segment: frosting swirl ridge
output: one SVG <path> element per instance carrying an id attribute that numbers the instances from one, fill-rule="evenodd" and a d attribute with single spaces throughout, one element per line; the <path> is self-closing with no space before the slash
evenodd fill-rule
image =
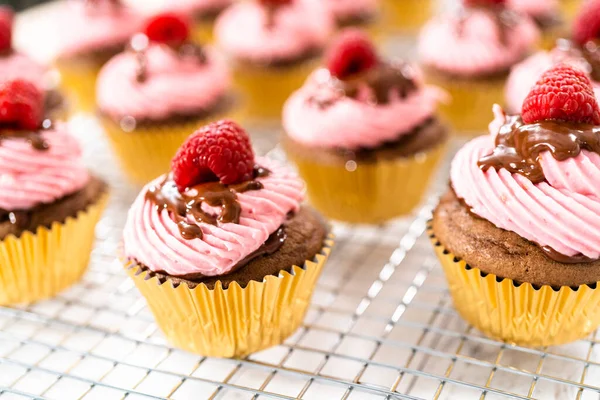
<path id="1" fill-rule="evenodd" d="M 124 232 L 124 249 L 126 257 L 134 259 L 156 272 L 164 272 L 173 276 L 197 275 L 214 276 L 227 274 L 241 261 L 260 247 L 287 219 L 288 213 L 297 211 L 304 198 L 304 184 L 295 174 L 265 158 L 257 158 L 257 164 L 269 170 L 270 174 L 255 179 L 262 184 L 261 190 L 253 190 L 236 194 L 241 208 L 239 224 L 219 222 L 215 225 L 188 218 L 188 223 L 197 225 L 202 231 L 201 237 L 184 239 L 175 220 L 167 209 L 157 210 L 156 204 L 146 198 L 146 194 L 150 188 L 160 182 L 164 177 L 158 178 L 143 189 L 130 210 Z M 217 210 L 207 207 L 204 211 L 214 212 Z"/>
<path id="2" fill-rule="evenodd" d="M 32 133 L 40 136 L 47 146 L 45 150 L 36 149 L 26 137 L 20 136 L 13 137 L 0 133 L 0 208 L 9 211 L 30 209 L 41 204 L 47 204 L 73 193 L 83 188 L 89 179 L 89 174 L 82 161 L 81 150 L 76 140 L 68 133 L 65 125 L 59 124 L 50 129 Z"/>
<path id="3" fill-rule="evenodd" d="M 459 151 L 452 162 L 451 171 L 451 183 L 458 197 L 462 199 L 473 213 L 491 222 L 499 228 L 515 232 L 522 237 L 538 244 L 549 254 L 555 252 L 567 258 L 579 259 L 583 256 L 588 259 L 595 260 L 600 258 L 600 157 L 597 153 L 584 149 L 577 156 L 558 161 L 548 150 L 539 154 L 539 161 L 544 173 L 545 180 L 535 183 L 518 173 L 511 173 L 505 169 L 488 168 L 484 171 L 478 164 L 482 157 L 487 156 L 495 149 L 494 139 L 499 127 L 507 121 L 499 107 L 495 108 L 496 119 L 490 126 L 491 136 L 482 136 L 471 141 Z"/>

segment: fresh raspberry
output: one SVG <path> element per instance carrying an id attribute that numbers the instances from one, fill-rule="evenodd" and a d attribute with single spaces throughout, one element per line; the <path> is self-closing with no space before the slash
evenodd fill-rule
<path id="1" fill-rule="evenodd" d="M 259 0 L 259 3 L 264 6 L 269 7 L 277 7 L 287 5 L 292 3 L 292 0 Z"/>
<path id="2" fill-rule="evenodd" d="M 43 115 L 43 95 L 32 83 L 22 80 L 16 80 L 12 81 L 6 81 L 0 84 L 0 127 L 4 127 L 22 129 L 35 129 L 39 128 Z"/>
<path id="3" fill-rule="evenodd" d="M 224 184 L 231 184 L 246 181 L 252 179 L 254 166 L 254 155 L 250 140 L 244 129 L 234 122 L 229 120 L 222 120 L 205 126 L 191 135 L 178 150 L 172 162 L 173 179 L 180 191 L 200 183 L 218 180 Z"/>
<path id="4" fill-rule="evenodd" d="M 581 45 L 583 45 L 589 41 L 595 39 L 600 38 L 600 0 L 588 0 L 581 5 L 580 11 L 574 22 L 573 31 L 573 37 L 574 41 Z"/>
<path id="5" fill-rule="evenodd" d="M 485 6 L 499 6 L 506 5 L 507 1 L 508 0 L 463 0 L 463 4 L 468 7 Z"/>
<path id="6" fill-rule="evenodd" d="M 147 21 L 144 32 L 150 41 L 172 45 L 179 45 L 185 42 L 188 38 L 190 33 L 190 29 L 188 20 L 182 16 L 174 13 L 163 13 L 153 17 Z"/>
<path id="7" fill-rule="evenodd" d="M 12 29 L 14 13 L 11 7 L 5 6 L 0 6 L 0 51 L 10 50 L 12 46 Z"/>
<path id="8" fill-rule="evenodd" d="M 330 48 L 326 57 L 326 65 L 331 75 L 343 80 L 355 74 L 364 72 L 372 68 L 378 64 L 378 58 L 376 50 L 374 46 L 366 34 L 358 29 L 346 29 L 339 35 Z"/>
<path id="9" fill-rule="evenodd" d="M 600 109 L 594 94 L 591 82 L 584 72 L 565 64 L 559 64 L 544 73 L 530 92 L 523 103 L 522 112 L 523 121 L 528 124 L 539 122 L 545 120 L 555 120 L 600 125 Z"/>

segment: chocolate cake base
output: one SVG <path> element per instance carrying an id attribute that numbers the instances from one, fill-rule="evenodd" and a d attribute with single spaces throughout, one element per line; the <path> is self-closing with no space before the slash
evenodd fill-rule
<path id="1" fill-rule="evenodd" d="M 436 82 L 451 81 L 455 83 L 459 82 L 488 81 L 497 81 L 503 84 L 509 76 L 510 70 L 511 67 L 505 68 L 495 71 L 476 74 L 471 73 L 466 75 L 454 74 L 440 70 L 432 66 L 423 66 L 422 68 L 428 81 L 432 80 Z"/>
<path id="2" fill-rule="evenodd" d="M 329 148 L 308 146 L 291 139 L 288 135 L 284 135 L 282 142 L 287 151 L 304 158 L 313 159 L 322 164 L 326 164 L 335 165 L 339 164 L 344 165 L 350 160 L 365 163 L 409 157 L 419 153 L 427 151 L 437 147 L 446 141 L 448 134 L 448 129 L 438 118 L 433 117 L 417 127 L 412 132 L 400 136 L 398 140 L 386 143 L 374 149 L 358 149 L 352 150 L 340 148 Z"/>
<path id="3" fill-rule="evenodd" d="M 572 264 L 559 263 L 546 257 L 540 247 L 515 233 L 497 227 L 490 222 L 474 215 L 461 203 L 451 188 L 441 199 L 433 215 L 433 231 L 437 239 L 445 249 L 464 261 L 471 267 L 475 267 L 488 274 L 493 274 L 501 278 L 511 279 L 518 283 L 530 283 L 536 286 L 549 285 L 557 288 L 563 286 L 577 287 L 585 284 L 592 285 L 600 280 L 600 261 Z"/>
<path id="4" fill-rule="evenodd" d="M 25 231 L 35 232 L 39 226 L 43 226 L 49 229 L 54 222 L 63 223 L 69 217 L 75 217 L 77 213 L 84 210 L 88 207 L 96 202 L 103 193 L 107 191 L 107 184 L 103 181 L 96 177 L 91 176 L 89 181 L 85 187 L 78 191 L 70 195 L 64 197 L 50 204 L 45 204 L 39 205 L 29 210 L 18 210 L 9 212 L 8 214 L 2 213 L 0 221 L 0 241 L 11 234 L 18 237 Z"/>
<path id="5" fill-rule="evenodd" d="M 312 260 L 322 248 L 328 232 L 327 226 L 319 214 L 310 207 L 302 206 L 299 211 L 283 225 L 287 236 L 282 246 L 272 254 L 258 257 L 239 269 L 227 275 L 211 277 L 207 277 L 191 280 L 168 275 L 164 273 L 150 271 L 145 265 L 141 264 L 142 273 L 147 273 L 149 277 L 157 277 L 162 282 L 169 280 L 176 286 L 183 283 L 187 284 L 191 289 L 201 284 L 205 284 L 211 291 L 219 280 L 226 289 L 232 282 L 236 282 L 242 287 L 246 287 L 251 280 L 261 282 L 265 276 L 277 275 L 283 270 L 290 272 L 293 265 L 302 266 L 306 260 Z"/>

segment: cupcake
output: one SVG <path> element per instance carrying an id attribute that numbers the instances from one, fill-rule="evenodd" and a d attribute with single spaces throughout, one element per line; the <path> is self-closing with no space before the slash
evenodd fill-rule
<path id="1" fill-rule="evenodd" d="M 232 110 L 233 102 L 228 71 L 223 61 L 211 50 L 188 41 L 189 30 L 186 21 L 172 14 L 161 14 L 148 21 L 144 34 L 135 35 L 131 43 L 131 48 L 111 59 L 101 70 L 97 84 L 97 102 L 99 116 L 125 172 L 132 181 L 143 184 L 167 171 L 173 155 L 190 133 L 204 122 L 218 119 Z"/>
<path id="2" fill-rule="evenodd" d="M 436 107 L 443 94 L 439 89 L 424 85 L 418 71 L 404 62 L 381 60 L 366 36 L 358 30 L 350 29 L 343 32 L 331 48 L 327 58 L 327 66 L 312 73 L 302 87 L 290 96 L 283 109 L 284 147 L 289 157 L 297 166 L 301 175 L 306 182 L 310 202 L 329 218 L 352 223 L 380 223 L 408 213 L 419 203 L 442 152 L 447 134 L 446 129 L 436 116 Z"/>
<path id="3" fill-rule="evenodd" d="M 533 49 L 539 37 L 539 30 L 528 16 L 516 13 L 508 8 L 502 3 L 491 0 L 465 0 L 465 8 L 460 15 L 448 15 L 431 20 L 424 28 L 419 39 L 419 53 L 427 80 L 447 90 L 453 99 L 441 108 L 442 115 L 448 119 L 457 130 L 463 132 L 485 130 L 486 105 L 501 102 L 504 83 L 508 75 L 510 67 L 524 59 Z"/>
<path id="4" fill-rule="evenodd" d="M 34 85 L 44 95 L 44 114 L 53 118 L 62 116 L 66 110 L 66 103 L 63 96 L 58 89 L 57 85 L 53 84 L 49 68 L 40 64 L 24 54 L 13 49 L 12 44 L 13 19 L 14 15 L 12 9 L 6 6 L 0 6 L 0 81 L 25 80 Z"/>
<path id="5" fill-rule="evenodd" d="M 564 20 L 560 15 L 560 5 L 559 0 L 508 0 L 508 5 L 514 9 L 531 17 L 539 28 L 542 34 L 542 40 L 541 44 L 543 49 L 552 49 L 557 39 L 564 36 L 563 25 Z"/>
<path id="6" fill-rule="evenodd" d="M 147 13 L 153 13 L 172 12 L 183 15 L 188 16 L 193 22 L 191 35 L 194 40 L 200 43 L 206 43 L 212 39 L 213 27 L 214 22 L 219 13 L 231 4 L 233 0 L 135 0 L 132 5 L 141 11 Z"/>
<path id="7" fill-rule="evenodd" d="M 566 63 L 584 71 L 588 74 L 592 81 L 593 88 L 597 98 L 600 100 L 600 59 L 595 60 L 585 48 L 580 47 L 572 42 L 563 39 L 558 42 L 556 47 L 551 51 L 545 51 L 539 52 L 513 67 L 506 84 L 505 93 L 506 104 L 508 112 L 513 113 L 518 113 L 523 103 L 529 92 L 541 74 L 555 65 L 562 63 Z"/>
<path id="8" fill-rule="evenodd" d="M 141 16 L 122 4 L 120 0 L 68 0 L 61 3 L 53 15 L 48 16 L 53 19 L 56 41 L 55 46 L 56 58 L 55 63 L 60 73 L 62 86 L 72 98 L 73 106 L 79 110 L 88 112 L 94 110 L 94 96 L 95 80 L 98 72 L 102 65 L 114 55 L 123 50 L 130 37 L 139 30 L 142 22 Z"/>
<path id="9" fill-rule="evenodd" d="M 94 239 L 94 227 L 106 202 L 107 194 L 106 184 L 90 174 L 83 164 L 80 149 L 75 139 L 68 134 L 66 126 L 61 124 L 52 124 L 48 119 L 42 122 L 43 106 L 43 94 L 30 82 L 17 80 L 0 83 L 0 186 L 0 305 L 32 302 L 52 296 L 79 280 L 86 268 Z"/>
<path id="10" fill-rule="evenodd" d="M 249 138 L 243 129 L 232 121 L 226 120 L 210 124 L 192 134 L 175 155 L 170 172 L 157 178 L 144 187 L 130 209 L 124 231 L 123 247 L 125 268 L 147 301 L 158 325 L 173 345 L 205 356 L 228 357 L 241 357 L 280 343 L 297 329 L 302 322 L 316 282 L 333 244 L 327 233 L 328 228 L 316 212 L 302 204 L 304 189 L 302 181 L 287 169 L 267 159 L 254 157 Z"/>
<path id="11" fill-rule="evenodd" d="M 303 81 L 317 63 L 333 28 L 333 18 L 321 0 L 251 0 L 236 3 L 224 11 L 216 21 L 215 32 L 215 41 L 232 61 L 234 81 L 244 94 L 247 113 L 258 119 L 265 118 L 280 118 L 281 108 L 286 99 Z"/>
<path id="12" fill-rule="evenodd" d="M 535 346 L 557 345 L 584 338 L 600 325 L 600 292 L 597 288 L 600 277 L 600 111 L 592 90 L 591 82 L 584 72 L 561 63 L 543 74 L 524 101 L 521 115 L 506 115 L 498 105 L 494 107 L 495 120 L 490 124 L 490 135 L 478 137 L 467 144 L 458 152 L 451 165 L 451 186 L 434 211 L 430 234 L 447 277 L 456 309 L 470 323 L 490 337 L 518 345 Z"/>

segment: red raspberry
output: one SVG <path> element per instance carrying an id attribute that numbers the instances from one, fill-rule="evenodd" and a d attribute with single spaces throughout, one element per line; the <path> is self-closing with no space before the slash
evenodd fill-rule
<path id="1" fill-rule="evenodd" d="M 468 7 L 482 6 L 486 6 L 505 5 L 507 2 L 507 0 L 463 0 L 463 4 Z"/>
<path id="2" fill-rule="evenodd" d="M 259 3 L 264 6 L 269 7 L 275 7 L 287 5 L 292 3 L 292 0 L 259 0 Z"/>
<path id="3" fill-rule="evenodd" d="M 218 180 L 224 184 L 231 184 L 246 181 L 252 179 L 254 166 L 254 155 L 250 140 L 244 129 L 234 122 L 229 120 L 222 120 L 205 126 L 191 135 L 178 150 L 172 162 L 173 179 L 180 191 L 200 183 Z"/>
<path id="4" fill-rule="evenodd" d="M 184 17 L 174 13 L 163 13 L 153 17 L 147 21 L 144 32 L 150 41 L 172 45 L 179 45 L 183 43 L 188 39 L 190 32 L 189 21 Z"/>
<path id="5" fill-rule="evenodd" d="M 7 81 L 0 84 L 0 127 L 4 127 L 22 129 L 35 129 L 39 128 L 43 115 L 43 95 L 32 83 L 22 80 L 16 80 L 12 81 Z"/>
<path id="6" fill-rule="evenodd" d="M 545 120 L 556 120 L 600 125 L 600 109 L 594 94 L 591 82 L 584 72 L 564 64 L 559 64 L 544 73 L 530 92 L 523 103 L 522 114 L 523 121 L 528 124 L 539 122 Z"/>
<path id="7" fill-rule="evenodd" d="M 581 5 L 580 11 L 574 22 L 573 31 L 573 40 L 582 46 L 587 42 L 594 39 L 600 38 L 600 0 L 588 0 Z"/>
<path id="8" fill-rule="evenodd" d="M 0 52 L 3 51 L 10 50 L 12 46 L 12 29 L 14 13 L 11 7 L 5 6 L 0 6 Z"/>
<path id="9" fill-rule="evenodd" d="M 376 50 L 374 46 L 366 34 L 358 29 L 346 29 L 339 35 L 330 48 L 326 57 L 326 65 L 332 75 L 343 80 L 355 74 L 364 72 L 372 68 L 378 64 L 378 58 Z"/>

